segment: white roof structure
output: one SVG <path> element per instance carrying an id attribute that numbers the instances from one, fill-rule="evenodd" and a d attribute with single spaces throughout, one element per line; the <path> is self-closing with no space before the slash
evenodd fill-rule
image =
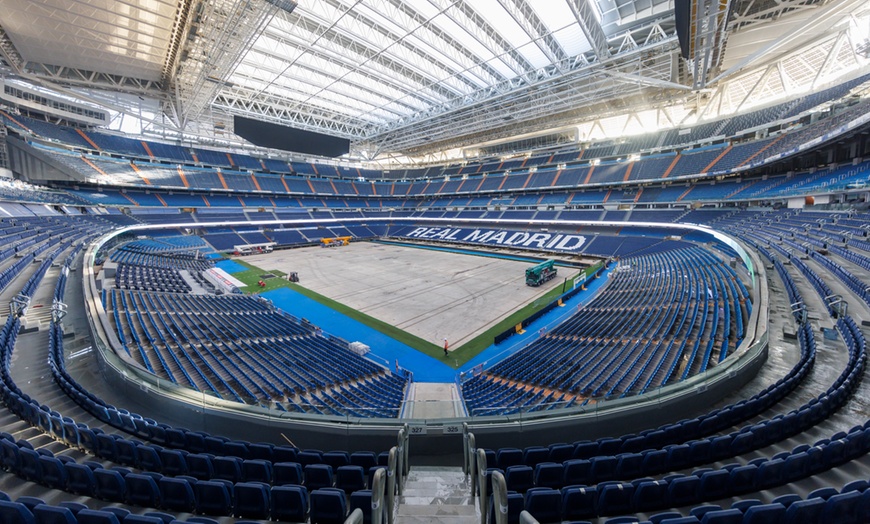
<path id="1" fill-rule="evenodd" d="M 813 88 L 839 75 L 867 67 L 870 9 L 866 0 L 692 0 L 690 57 L 681 57 L 672 0 L 232 0 L 0 0 L 0 51 L 4 76 L 52 88 L 129 93 L 157 103 L 163 115 L 147 124 L 161 134 L 229 132 L 234 114 L 351 139 L 353 151 L 370 159 L 391 155 L 415 156 L 578 125 L 596 119 L 671 106 L 692 107 L 679 117 L 701 118 L 748 105 L 738 97 L 766 100 Z M 713 110 L 701 100 L 730 100 Z M 136 112 L 120 103 L 114 110 Z M 762 98 L 752 96 L 755 88 L 763 89 Z"/>

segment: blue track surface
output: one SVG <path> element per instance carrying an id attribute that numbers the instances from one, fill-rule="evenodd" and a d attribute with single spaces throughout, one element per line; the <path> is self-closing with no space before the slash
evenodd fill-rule
<path id="1" fill-rule="evenodd" d="M 413 372 L 415 381 L 422 382 L 453 382 L 458 372 L 470 370 L 474 366 L 485 362 L 488 367 L 516 352 L 540 336 L 541 327 L 551 327 L 561 322 L 575 312 L 578 306 L 589 301 L 607 281 L 611 270 L 605 270 L 600 277 L 589 282 L 587 290 L 579 293 L 567 301 L 565 306 L 555 308 L 530 325 L 523 335 L 514 335 L 498 346 L 491 345 L 459 369 L 455 370 L 440 360 L 424 354 L 328 307 L 288 288 L 283 288 L 260 295 L 270 300 L 278 307 L 294 316 L 306 319 L 326 332 L 351 342 L 359 341 L 369 346 L 373 354 L 390 363 L 390 368 L 397 359 L 400 366 Z M 381 360 L 373 359 L 382 364 Z"/>
<path id="2" fill-rule="evenodd" d="M 265 298 L 271 300 L 277 307 L 297 317 L 304 318 L 323 329 L 326 333 L 334 335 L 351 342 L 358 341 L 370 346 L 372 353 L 388 361 L 392 369 L 395 361 L 399 361 L 400 366 L 413 372 L 415 381 L 424 382 L 453 382 L 456 374 L 455 370 L 439 360 L 424 354 L 375 330 L 345 315 L 288 288 L 282 288 L 261 294 Z"/>
<path id="3" fill-rule="evenodd" d="M 236 273 L 249 270 L 247 268 L 241 265 L 234 261 L 227 259 L 215 263 L 216 267 L 220 268 L 230 274 Z"/>

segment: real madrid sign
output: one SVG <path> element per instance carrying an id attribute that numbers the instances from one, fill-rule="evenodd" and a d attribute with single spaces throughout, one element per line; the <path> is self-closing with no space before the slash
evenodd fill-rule
<path id="1" fill-rule="evenodd" d="M 586 238 L 580 235 L 506 230 L 459 228 L 429 227 L 417 227 L 404 234 L 399 235 L 409 238 L 414 238 L 486 244 L 508 247 L 516 247 L 571 252 L 579 252 L 585 243 Z"/>

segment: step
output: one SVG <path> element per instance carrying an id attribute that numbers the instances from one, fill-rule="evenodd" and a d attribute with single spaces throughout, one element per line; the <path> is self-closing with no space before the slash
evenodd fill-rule
<path id="1" fill-rule="evenodd" d="M 477 500 L 471 497 L 469 482 L 460 468 L 442 467 L 411 467 L 402 495 L 399 500 L 396 522 L 400 524 L 431 524 L 442 523 L 477 524 L 480 518 L 475 504 Z"/>

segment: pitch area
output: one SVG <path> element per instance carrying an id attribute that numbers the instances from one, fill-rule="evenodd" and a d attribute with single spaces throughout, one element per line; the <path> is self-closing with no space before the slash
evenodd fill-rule
<path id="1" fill-rule="evenodd" d="M 562 268 L 557 278 L 539 287 L 525 286 L 524 272 L 532 263 L 497 258 L 370 242 L 360 242 L 337 248 L 303 248 L 245 257 L 244 261 L 260 268 L 288 273 L 297 271 L 302 287 L 392 326 L 439 347 L 446 337 L 451 348 L 458 348 L 486 331 L 518 309 L 543 298 L 549 291 L 562 286 L 563 279 L 572 273 Z"/>

